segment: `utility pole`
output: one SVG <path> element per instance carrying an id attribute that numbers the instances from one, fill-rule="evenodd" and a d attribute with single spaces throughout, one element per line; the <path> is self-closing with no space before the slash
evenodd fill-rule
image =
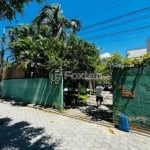
<path id="1" fill-rule="evenodd" d="M 1 45 L 2 47 L 0 55 L 0 66 L 1 64 L 0 68 L 1 74 L 1 79 L 0 80 L 2 81 L 3 67 L 4 54 L 5 50 L 5 40 L 6 36 L 5 33 L 5 29 L 4 27 L 2 36 L 1 41 Z"/>

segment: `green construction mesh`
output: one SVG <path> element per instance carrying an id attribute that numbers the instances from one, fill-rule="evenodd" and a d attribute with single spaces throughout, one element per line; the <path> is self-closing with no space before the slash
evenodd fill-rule
<path id="1" fill-rule="evenodd" d="M 119 68 L 115 68 L 113 71 L 113 76 L 112 74 L 113 82 L 113 119 L 114 121 L 118 121 L 118 114 L 121 113 L 128 115 L 130 125 L 138 126 L 144 128 L 150 128 L 150 60 L 148 60 L 145 66 L 143 66 L 139 67 L 139 66 L 132 68 L 122 68 L 124 69 Z M 121 91 L 118 88 L 119 85 L 123 85 L 123 89 L 130 91 L 132 89 L 133 89 L 135 93 L 135 97 L 133 98 L 128 98 L 122 97 Z"/>
<path id="2" fill-rule="evenodd" d="M 50 107 L 53 106 L 60 108 L 64 107 L 63 106 L 63 91 L 62 78 L 61 81 L 60 79 L 58 83 L 52 82 L 48 79 L 44 78 L 31 78 L 29 79 L 17 79 L 3 80 L 2 83 L 2 96 L 13 99 L 17 101 L 22 101 L 28 103 L 32 103 Z"/>

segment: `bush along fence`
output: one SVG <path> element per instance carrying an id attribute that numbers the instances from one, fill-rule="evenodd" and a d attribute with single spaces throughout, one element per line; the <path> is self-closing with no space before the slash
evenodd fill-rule
<path id="1" fill-rule="evenodd" d="M 27 103 L 31 103 L 48 107 L 55 107 L 60 109 L 63 108 L 63 82 L 61 77 L 59 81 L 57 81 L 57 82 L 47 78 L 30 78 L 26 79 L 14 79 L 4 80 L 3 79 L 1 88 L 2 92 L 2 96 L 6 98 L 12 99 L 18 101 Z"/>
<path id="2" fill-rule="evenodd" d="M 113 81 L 113 118 L 114 122 L 118 122 L 119 117 L 118 113 L 123 113 L 127 115 L 129 119 L 129 125 L 135 127 L 147 129 L 149 130 L 150 128 L 150 59 L 149 59 L 142 65 L 132 67 L 116 68 L 114 68 L 112 77 Z"/>

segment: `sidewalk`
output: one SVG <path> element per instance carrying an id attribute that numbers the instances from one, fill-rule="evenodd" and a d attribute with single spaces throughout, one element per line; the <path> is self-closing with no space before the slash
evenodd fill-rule
<path id="1" fill-rule="evenodd" d="M 13 150 L 17 149 L 22 150 L 46 150 L 44 149 L 51 150 L 109 150 L 107 149 L 114 150 L 149 150 L 150 144 L 150 137 L 137 134 L 129 132 L 120 131 L 114 128 L 110 128 L 99 125 L 78 120 L 63 116 L 52 113 L 48 113 L 37 109 L 26 107 L 17 106 L 13 106 L 8 102 L 2 102 L 0 105 L 0 145 L 3 150 Z"/>
<path id="2" fill-rule="evenodd" d="M 90 121 L 100 124 L 106 124 L 110 126 L 112 125 L 112 102 L 113 104 L 112 98 L 112 94 L 110 92 L 104 91 L 103 90 L 103 94 L 104 100 L 102 104 L 98 109 L 96 106 L 96 97 L 95 95 L 91 95 L 88 99 L 87 101 L 87 105 L 85 106 L 75 106 L 77 107 L 67 109 L 62 112 L 62 114 L 83 120 Z"/>

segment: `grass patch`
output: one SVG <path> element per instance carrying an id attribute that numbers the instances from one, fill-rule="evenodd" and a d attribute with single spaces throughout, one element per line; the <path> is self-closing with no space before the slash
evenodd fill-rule
<path id="1" fill-rule="evenodd" d="M 79 98 L 80 100 L 86 102 L 86 100 L 90 97 L 87 95 L 80 95 Z"/>

